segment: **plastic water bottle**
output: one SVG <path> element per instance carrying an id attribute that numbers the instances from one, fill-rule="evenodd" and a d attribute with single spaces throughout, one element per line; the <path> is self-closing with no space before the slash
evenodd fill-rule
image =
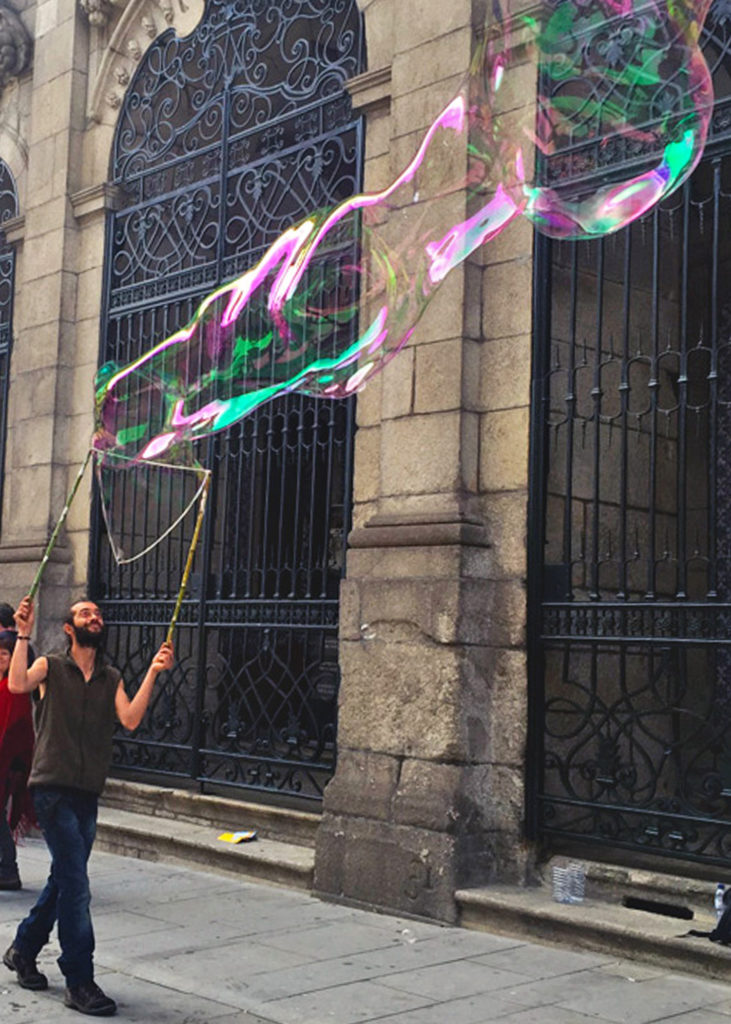
<path id="1" fill-rule="evenodd" d="M 561 903 L 571 903 L 569 866 L 564 865 L 552 865 L 552 894 L 554 901 Z"/>
<path id="2" fill-rule="evenodd" d="M 724 901 L 725 885 L 719 882 L 716 888 L 714 898 L 714 904 L 716 915 L 716 920 L 719 921 L 724 912 L 725 906 Z"/>
<path id="3" fill-rule="evenodd" d="M 574 903 L 579 903 L 583 902 L 585 894 L 585 869 L 583 864 L 579 862 L 570 862 L 568 866 L 569 886 L 569 902 Z"/>

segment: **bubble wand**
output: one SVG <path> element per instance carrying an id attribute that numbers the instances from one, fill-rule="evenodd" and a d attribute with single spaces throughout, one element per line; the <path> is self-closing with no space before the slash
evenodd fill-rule
<path id="1" fill-rule="evenodd" d="M 206 509 L 211 477 L 211 470 L 205 470 L 205 479 L 201 491 L 199 508 L 194 530 L 189 549 L 172 617 L 166 637 L 166 643 L 172 643 L 172 638 L 179 615 L 193 564 L 195 552 L 198 542 Z"/>
<path id="2" fill-rule="evenodd" d="M 93 454 L 93 449 L 89 448 L 83 463 L 79 470 L 69 495 L 49 540 L 42 558 L 37 570 L 29 591 L 29 598 L 34 598 L 38 590 L 43 573 L 60 534 L 87 467 Z"/>

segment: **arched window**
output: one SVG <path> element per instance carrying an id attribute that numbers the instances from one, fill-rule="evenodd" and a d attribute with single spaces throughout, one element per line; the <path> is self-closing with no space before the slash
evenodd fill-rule
<path id="1" fill-rule="evenodd" d="M 188 321 L 203 296 L 253 265 L 282 231 L 314 210 L 334 204 L 360 189 L 361 125 L 353 116 L 344 82 L 363 69 L 362 26 L 356 0 L 209 0 L 203 19 L 189 38 L 180 41 L 169 31 L 152 44 L 126 94 L 115 137 L 110 177 L 124 196 L 123 206 L 109 220 L 101 360 L 129 361 Z M 117 765 L 159 774 L 187 775 L 206 783 L 277 790 L 317 799 L 334 766 L 337 659 L 338 590 L 349 523 L 353 405 L 290 395 L 266 406 L 198 449 L 197 457 L 214 470 L 211 508 L 176 640 L 178 664 L 138 737 L 118 739 Z M 138 676 L 170 616 L 192 527 L 191 516 L 185 526 L 139 562 L 120 569 L 113 563 L 99 523 L 95 529 L 91 583 L 109 621 L 113 656 L 129 678 Z M 107 498 L 121 527 L 119 541 L 126 550 L 140 549 L 162 530 L 185 486 L 168 475 L 146 481 L 134 473 L 119 476 Z"/>
<path id="2" fill-rule="evenodd" d="M 15 249 L 6 243 L 2 229 L 5 222 L 18 215 L 18 203 L 15 182 L 8 166 L 0 158 L 0 511 L 2 507 L 2 501 L 6 445 L 8 392 L 11 355 L 15 264 Z"/>

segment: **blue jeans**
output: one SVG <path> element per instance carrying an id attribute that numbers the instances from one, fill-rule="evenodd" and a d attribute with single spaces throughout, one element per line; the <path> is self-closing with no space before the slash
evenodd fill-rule
<path id="1" fill-rule="evenodd" d="M 18 872 L 16 856 L 16 849 L 12 833 L 7 818 L 5 808 L 3 805 L 0 809 L 0 879 L 5 881 L 14 879 L 18 876 Z"/>
<path id="2" fill-rule="evenodd" d="M 49 938 L 56 920 L 61 951 L 58 963 L 69 987 L 74 988 L 93 980 L 94 937 L 89 907 L 91 898 L 87 870 L 87 864 L 96 833 L 97 795 L 66 788 L 38 785 L 32 791 L 36 815 L 51 855 L 51 871 L 45 887 L 33 908 L 17 929 L 14 945 L 24 957 L 34 960 Z"/>

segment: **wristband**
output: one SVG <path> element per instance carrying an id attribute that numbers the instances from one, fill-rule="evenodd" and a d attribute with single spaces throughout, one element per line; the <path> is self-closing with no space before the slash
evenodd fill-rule
<path id="1" fill-rule="evenodd" d="M 31 639 L 30 635 L 16 635 L 16 640 L 29 640 Z"/>

